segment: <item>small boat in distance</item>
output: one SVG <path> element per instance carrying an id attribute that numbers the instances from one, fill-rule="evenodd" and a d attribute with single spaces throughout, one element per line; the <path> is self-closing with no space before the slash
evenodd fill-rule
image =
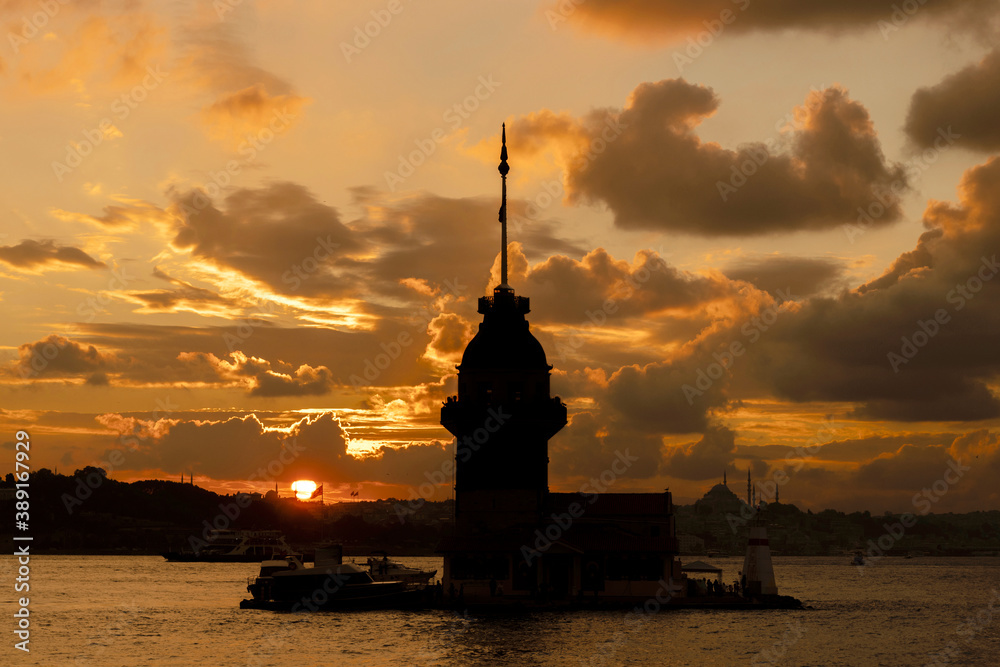
<path id="1" fill-rule="evenodd" d="M 203 546 L 193 551 L 168 551 L 161 554 L 166 560 L 173 562 L 259 562 L 269 559 L 282 558 L 288 554 L 303 559 L 302 554 L 295 551 L 287 542 L 282 532 L 278 530 L 212 530 L 208 534 Z"/>
<path id="2" fill-rule="evenodd" d="M 863 553 L 862 551 L 855 551 L 850 565 L 859 566 L 863 566 L 866 564 Z"/>
<path id="3" fill-rule="evenodd" d="M 367 558 L 368 573 L 374 581 L 401 581 L 412 584 L 427 584 L 436 574 L 438 570 L 423 570 L 405 565 L 389 559 L 387 553 L 383 551 L 377 551 Z"/>

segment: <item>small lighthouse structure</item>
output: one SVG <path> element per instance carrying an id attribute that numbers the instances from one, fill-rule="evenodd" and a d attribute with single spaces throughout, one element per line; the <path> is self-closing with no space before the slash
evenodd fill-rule
<path id="1" fill-rule="evenodd" d="M 755 496 L 748 469 L 748 499 L 753 515 L 748 527 L 748 542 L 742 571 L 745 583 L 744 594 L 748 596 L 763 595 L 777 595 L 777 588 L 771 559 L 764 515 L 765 508 L 751 504 Z"/>

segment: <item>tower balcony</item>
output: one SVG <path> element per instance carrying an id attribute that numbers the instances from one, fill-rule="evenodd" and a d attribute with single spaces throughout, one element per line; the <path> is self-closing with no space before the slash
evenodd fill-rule
<path id="1" fill-rule="evenodd" d="M 517 296 L 508 288 L 496 287 L 492 296 L 480 296 L 478 302 L 478 313 L 485 314 L 502 311 L 509 311 L 517 314 L 524 315 L 530 312 L 530 298 L 523 296 Z"/>
<path id="2" fill-rule="evenodd" d="M 547 441 L 567 424 L 567 409 L 559 397 L 554 397 L 531 401 L 503 402 L 460 400 L 453 396 L 441 407 L 441 424 L 453 435 L 460 438 L 482 428 L 489 428 L 494 424 L 497 431 L 504 432 L 525 430 Z"/>

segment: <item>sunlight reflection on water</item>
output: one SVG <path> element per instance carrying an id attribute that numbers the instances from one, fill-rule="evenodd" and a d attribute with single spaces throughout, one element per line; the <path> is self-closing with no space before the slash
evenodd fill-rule
<path id="1" fill-rule="evenodd" d="M 169 564 L 159 557 L 41 556 L 32 558 L 32 653 L 16 655 L 17 664 L 140 665 L 527 665 L 754 664 L 867 665 L 918 665 L 932 662 L 934 654 L 953 644 L 957 651 L 948 665 L 994 664 L 1000 648 L 1000 559 L 884 559 L 861 574 L 843 558 L 778 557 L 774 561 L 780 592 L 796 596 L 814 608 L 801 611 L 677 611 L 643 616 L 622 611 L 539 612 L 525 615 L 479 617 L 441 611 L 339 612 L 288 614 L 238 609 L 248 576 L 256 573 L 256 564 Z M 742 559 L 722 558 L 712 562 L 724 568 L 726 580 L 734 578 Z M 400 558 L 408 564 L 441 568 L 440 558 Z M 12 558 L 2 566 L 9 581 Z M 4 655 L 15 654 L 9 641 Z"/>

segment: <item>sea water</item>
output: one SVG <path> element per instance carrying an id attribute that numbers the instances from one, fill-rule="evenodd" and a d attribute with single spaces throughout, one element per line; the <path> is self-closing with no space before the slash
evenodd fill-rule
<path id="1" fill-rule="evenodd" d="M 442 611 L 403 611 L 286 613 L 239 609 L 248 578 L 259 570 L 256 564 L 210 564 L 170 563 L 158 556 L 32 556 L 30 601 L 30 653 L 14 650 L 16 599 L 25 594 L 13 592 L 16 564 L 10 556 L 3 558 L 5 625 L 1 665 L 212 665 L 216 666 L 315 665 L 718 665 L 748 664 L 827 665 L 995 665 L 1000 663 L 1000 558 L 886 558 L 862 568 L 849 565 L 850 557 L 775 557 L 774 568 L 780 593 L 795 596 L 810 608 L 802 610 L 736 611 L 673 610 L 652 614 L 641 611 L 536 612 L 519 615 L 480 615 Z M 725 582 L 734 580 L 742 562 L 739 558 L 707 559 L 724 569 Z M 441 558 L 399 558 L 405 564 L 441 570 Z"/>

